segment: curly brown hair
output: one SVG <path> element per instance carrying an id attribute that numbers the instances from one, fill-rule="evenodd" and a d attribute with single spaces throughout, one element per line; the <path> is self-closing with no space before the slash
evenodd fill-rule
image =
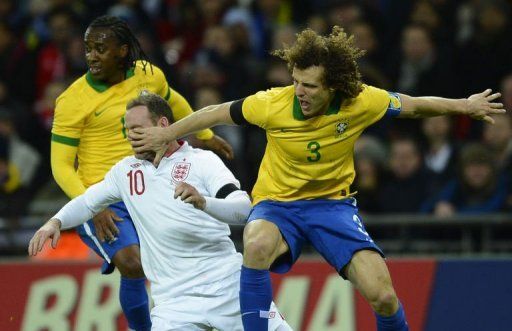
<path id="1" fill-rule="evenodd" d="M 341 92 L 343 99 L 350 99 L 356 97 L 362 90 L 362 86 L 361 75 L 358 68 L 357 59 L 364 55 L 365 51 L 359 49 L 354 45 L 353 36 L 348 36 L 340 26 L 334 26 L 331 33 L 327 36 L 322 36 L 310 29 L 306 29 L 297 34 L 297 40 L 294 45 L 290 46 L 286 45 L 283 49 L 273 51 L 272 54 L 286 61 L 291 72 L 295 67 L 302 70 L 314 66 L 323 66 L 325 70 L 324 80 L 323 82 L 328 88 L 332 88 Z"/>

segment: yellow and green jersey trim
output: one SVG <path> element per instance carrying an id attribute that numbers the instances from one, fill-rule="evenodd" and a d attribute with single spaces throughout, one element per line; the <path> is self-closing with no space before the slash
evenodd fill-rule
<path id="1" fill-rule="evenodd" d="M 80 139 L 78 138 L 73 138 L 60 135 L 53 133 L 52 132 L 51 140 L 55 142 L 67 145 L 76 147 L 79 145 Z"/>
<path id="2" fill-rule="evenodd" d="M 337 114 L 340 110 L 342 99 L 341 92 L 337 91 L 332 99 L 326 112 L 324 115 L 333 115 Z M 300 106 L 300 103 L 297 97 L 297 96 L 294 95 L 293 106 L 293 115 L 294 119 L 302 121 L 309 119 L 305 117 Z"/>

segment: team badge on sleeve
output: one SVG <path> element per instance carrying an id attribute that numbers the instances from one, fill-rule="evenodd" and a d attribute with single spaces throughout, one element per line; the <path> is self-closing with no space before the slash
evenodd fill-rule
<path id="1" fill-rule="evenodd" d="M 191 165 L 190 163 L 182 162 L 177 162 L 173 167 L 171 176 L 172 176 L 173 181 L 180 182 L 184 181 L 188 176 L 190 169 Z"/>
<path id="2" fill-rule="evenodd" d="M 390 116 L 394 117 L 399 115 L 401 111 L 402 107 L 402 105 L 400 97 L 398 93 L 392 92 L 388 92 L 390 99 L 386 114 L 388 116 Z"/>

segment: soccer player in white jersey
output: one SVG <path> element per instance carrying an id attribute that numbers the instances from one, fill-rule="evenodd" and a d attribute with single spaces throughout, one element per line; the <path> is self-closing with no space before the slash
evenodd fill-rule
<path id="1" fill-rule="evenodd" d="M 69 202 L 52 218 L 36 232 L 29 245 L 29 255 L 36 255 L 48 239 L 52 238 L 52 247 L 56 247 L 60 234 L 60 229 L 68 229 L 82 224 L 109 205 L 122 200 L 132 216 L 140 241 L 141 259 L 144 271 L 151 284 L 151 294 L 155 305 L 151 312 L 152 330 L 243 330 L 238 296 L 240 272 L 242 259 L 229 237 L 230 231 L 227 223 L 244 224 L 251 207 L 249 196 L 239 188 L 239 183 L 223 163 L 214 153 L 190 147 L 186 142 L 172 141 L 169 145 L 166 155 L 156 168 L 153 164 L 153 155 L 143 154 L 127 157 L 115 164 L 102 181 L 92 186 L 82 195 Z M 166 127 L 173 122 L 171 110 L 167 102 L 158 95 L 144 91 L 140 96 L 128 103 L 125 118 L 126 130 L 155 126 Z M 268 314 L 269 330 L 292 330 L 273 306 Z"/>

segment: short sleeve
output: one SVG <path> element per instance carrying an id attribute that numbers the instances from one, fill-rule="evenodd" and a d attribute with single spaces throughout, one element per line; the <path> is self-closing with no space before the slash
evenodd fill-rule
<path id="1" fill-rule="evenodd" d="M 253 95 L 249 96 L 243 101 L 242 108 L 242 113 L 244 118 L 250 123 L 258 126 L 264 128 L 266 128 L 268 120 L 269 108 L 271 98 L 268 91 L 261 91 Z"/>
<path id="2" fill-rule="evenodd" d="M 74 98 L 70 95 L 62 95 L 56 100 L 56 105 L 52 130 L 52 141 L 73 146 L 78 146 L 82 130 L 83 130 L 85 121 L 86 115 L 82 108 L 79 106 L 79 102 L 77 102 L 77 98 Z"/>
<path id="3" fill-rule="evenodd" d="M 231 171 L 227 168 L 220 158 L 212 152 L 208 151 L 204 151 L 204 157 L 202 171 L 203 182 L 208 193 L 209 197 L 215 197 L 218 191 L 223 187 L 228 184 L 234 184 L 238 188 L 240 188 L 240 183 L 234 176 Z"/>
<path id="4" fill-rule="evenodd" d="M 393 92 L 389 92 L 385 90 L 371 86 L 364 85 L 363 96 L 366 100 L 368 105 L 366 110 L 367 118 L 367 126 L 371 125 L 381 119 L 384 115 L 393 116 L 399 116 L 401 109 L 401 102 L 400 98 L 398 94 Z"/>
<path id="5" fill-rule="evenodd" d="M 169 101 L 169 100 L 171 96 L 171 90 L 166 79 L 164 74 L 161 69 L 154 65 L 152 65 L 153 69 L 153 75 L 154 73 L 153 81 L 155 88 L 155 92 L 167 101 Z M 150 70 L 152 69 L 148 69 L 146 70 Z"/>

